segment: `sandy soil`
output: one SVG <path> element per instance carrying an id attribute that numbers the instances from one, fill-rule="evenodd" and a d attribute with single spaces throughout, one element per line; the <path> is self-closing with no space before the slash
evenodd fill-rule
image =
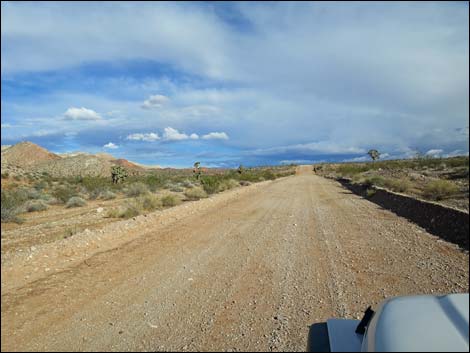
<path id="1" fill-rule="evenodd" d="M 17 254 L 11 254 L 2 260 L 1 350 L 113 350 L 204 350 L 305 351 L 309 326 L 331 317 L 359 318 L 365 308 L 391 296 L 406 294 L 468 292 L 468 255 L 451 244 L 442 241 L 415 225 L 343 189 L 338 183 L 312 174 L 310 166 L 299 168 L 298 175 L 228 191 L 210 198 L 124 221 L 109 223 L 99 230 L 91 230 Z"/>

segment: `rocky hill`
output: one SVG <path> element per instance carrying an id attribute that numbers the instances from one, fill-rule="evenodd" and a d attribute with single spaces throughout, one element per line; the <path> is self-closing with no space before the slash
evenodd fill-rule
<path id="1" fill-rule="evenodd" d="M 79 152 L 59 154 L 55 154 L 31 142 L 22 142 L 6 149 L 2 149 L 1 156 L 1 161 L 2 173 L 7 173 L 11 175 L 41 174 L 46 173 L 54 177 L 91 176 L 109 176 L 110 170 L 113 165 L 120 165 L 126 168 L 131 175 L 144 172 L 147 168 L 135 164 L 124 159 L 117 159 L 111 155 L 106 153 L 91 154 L 84 152 Z"/>
<path id="2" fill-rule="evenodd" d="M 57 160 L 61 160 L 61 157 L 33 143 L 29 142 L 22 142 L 5 149 L 1 151 L 1 160 L 2 168 L 4 164 L 21 168 L 28 168 L 41 163 Z"/>

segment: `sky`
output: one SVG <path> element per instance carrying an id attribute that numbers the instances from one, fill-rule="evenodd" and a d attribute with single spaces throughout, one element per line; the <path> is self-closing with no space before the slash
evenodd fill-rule
<path id="1" fill-rule="evenodd" d="M 374 147 L 386 158 L 410 158 L 418 152 L 431 156 L 469 155 L 469 6 L 467 2 L 337 2 L 105 2 L 6 2 L 1 3 L 1 144 L 12 144 L 22 141 L 32 141 L 56 153 L 80 151 L 93 153 L 105 152 L 143 164 L 189 168 L 196 160 L 209 167 L 226 167 L 312 163 L 328 161 L 362 161 L 368 159 L 367 151 Z"/>

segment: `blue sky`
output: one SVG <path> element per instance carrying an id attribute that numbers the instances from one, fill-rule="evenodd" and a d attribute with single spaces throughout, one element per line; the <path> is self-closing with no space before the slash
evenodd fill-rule
<path id="1" fill-rule="evenodd" d="M 109 152 L 116 156 L 151 165 L 187 167 L 197 160 L 208 166 L 258 165 L 328 161 L 364 160 L 368 149 L 377 148 L 385 158 L 408 158 L 419 152 L 435 156 L 468 155 L 469 79 L 469 26 L 468 3 L 421 2 L 409 3 L 350 3 L 316 2 L 170 3 L 10 2 L 2 2 L 1 25 L 1 103 L 2 145 L 26 140 L 33 141 L 55 152 Z"/>

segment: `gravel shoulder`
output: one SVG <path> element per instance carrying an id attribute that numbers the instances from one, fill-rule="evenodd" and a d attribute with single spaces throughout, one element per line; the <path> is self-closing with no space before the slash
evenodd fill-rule
<path id="1" fill-rule="evenodd" d="M 426 232 L 421 228 L 347 191 L 336 182 L 313 175 L 309 168 L 299 168 L 298 175 L 228 191 L 205 200 L 185 204 L 159 212 L 105 225 L 101 230 L 84 232 L 67 239 L 41 245 L 34 251 L 2 259 L 2 350 L 43 350 L 104 351 L 193 350 L 294 351 L 305 350 L 309 326 L 331 317 L 358 318 L 368 305 L 375 305 L 388 296 L 415 294 L 468 292 L 468 254 Z"/>

